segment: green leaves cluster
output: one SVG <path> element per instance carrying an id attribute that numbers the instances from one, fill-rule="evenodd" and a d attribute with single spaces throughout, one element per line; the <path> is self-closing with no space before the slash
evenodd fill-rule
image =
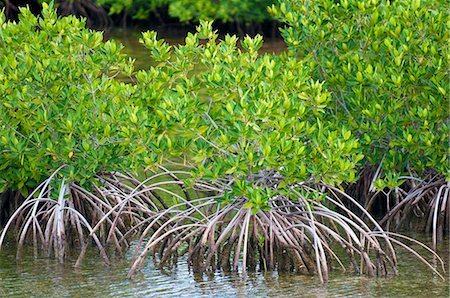
<path id="1" fill-rule="evenodd" d="M 307 69 L 303 63 L 291 56 L 258 55 L 258 50 L 262 44 L 262 36 L 247 37 L 237 46 L 237 37 L 228 35 L 222 40 L 218 40 L 210 22 L 201 22 L 196 34 L 188 34 L 184 45 L 173 47 L 158 39 L 155 32 L 145 32 L 141 41 L 151 52 L 158 65 L 137 73 L 137 98 L 158 118 L 153 124 L 154 133 L 158 127 L 157 140 L 149 139 L 149 147 L 154 146 L 156 151 L 170 159 L 177 159 L 189 162 L 196 168 L 193 173 L 194 177 L 216 181 L 226 178 L 234 182 L 231 195 L 248 197 L 256 211 L 263 208 L 269 198 L 266 193 L 268 187 L 277 192 L 295 183 L 308 181 L 315 182 L 321 181 L 331 184 L 338 184 L 355 179 L 354 165 L 362 156 L 355 155 L 358 143 L 349 130 L 333 128 L 325 118 L 325 110 L 331 99 L 329 92 L 323 89 L 322 84 L 309 78 Z M 264 180 L 278 174 L 279 181 L 271 186 Z"/>
<path id="2" fill-rule="evenodd" d="M 61 172 L 68 179 L 82 183 L 101 171 L 129 168 L 133 162 L 127 157 L 133 150 L 132 137 L 127 133 L 131 108 L 129 101 L 135 87 L 117 81 L 113 78 L 120 74 L 131 74 L 133 70 L 133 63 L 121 53 L 122 46 L 110 41 L 104 43 L 102 33 L 85 29 L 85 22 L 71 16 L 58 19 L 52 5 L 44 4 L 41 17 L 36 17 L 27 9 L 21 9 L 18 23 L 5 21 L 3 12 L 0 16 L 0 112 L 0 190 L 7 186 L 13 189 L 22 189 L 25 193 L 27 188 L 34 187 L 58 168 L 64 166 Z"/>
<path id="3" fill-rule="evenodd" d="M 444 1 L 392 1 L 376 0 L 367 1 L 345 0 L 338 1 L 324 0 L 314 1 L 305 0 L 301 1 L 283 1 L 279 7 L 272 6 L 269 11 L 288 25 L 281 32 L 290 49 L 309 63 L 312 77 L 325 82 L 326 89 L 332 93 L 334 104 L 329 107 L 339 124 L 344 123 L 350 126 L 355 136 L 359 137 L 366 164 L 381 166 L 386 178 L 378 187 L 397 185 L 401 182 L 394 178 L 406 173 L 415 173 L 419 175 L 428 168 L 449 176 L 449 157 L 448 137 L 450 131 L 448 101 L 449 87 L 448 80 L 449 42 L 448 17 Z"/>
<path id="4" fill-rule="evenodd" d="M 98 4 L 108 8 L 109 13 L 112 15 L 121 13 L 125 11 L 135 19 L 147 19 L 151 13 L 156 11 L 159 7 L 167 6 L 170 0 L 96 0 L 95 2 Z"/>

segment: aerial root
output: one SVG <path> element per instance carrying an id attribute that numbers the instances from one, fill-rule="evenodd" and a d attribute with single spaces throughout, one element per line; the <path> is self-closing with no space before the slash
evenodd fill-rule
<path id="1" fill-rule="evenodd" d="M 212 197 L 201 198 L 191 202 L 191 208 L 182 203 L 160 212 L 170 219 L 163 225 L 152 227 L 157 221 L 148 224 L 135 251 L 129 277 L 142 268 L 145 258 L 150 254 L 158 266 L 162 268 L 174 263 L 180 255 L 186 254 L 189 267 L 195 272 L 217 271 L 216 270 L 239 272 L 245 275 L 246 271 L 269 271 L 276 270 L 318 275 L 322 282 L 326 282 L 335 263 L 345 271 L 349 264 L 357 273 L 372 276 L 384 276 L 397 273 L 397 263 L 394 244 L 402 246 L 403 242 L 384 231 L 378 223 L 353 199 L 343 194 L 341 190 L 327 186 L 321 189 L 327 194 L 324 201 L 338 208 L 339 212 L 329 208 L 320 201 L 308 198 L 293 190 L 289 197 L 278 195 L 269 199 L 270 210 L 252 214 L 251 210 L 243 207 L 247 200 L 243 198 L 237 198 L 223 207 Z M 356 204 L 369 221 L 364 221 L 347 208 L 348 204 Z M 306 191 L 316 191 L 305 186 Z M 151 236 L 148 231 L 154 231 Z M 425 258 L 420 259 L 426 263 Z"/>
<path id="2" fill-rule="evenodd" d="M 32 243 L 36 251 L 41 250 L 49 256 L 54 255 L 61 263 L 68 255 L 70 247 L 79 246 L 79 255 L 74 266 L 80 266 L 89 244 L 94 243 L 105 263 L 109 265 L 108 248 L 113 247 L 117 253 L 122 254 L 129 246 L 128 240 L 139 232 L 145 225 L 146 221 L 159 214 L 161 206 L 155 195 L 149 196 L 151 192 L 156 193 L 164 188 L 165 184 L 161 182 L 150 184 L 142 184 L 136 187 L 129 183 L 133 177 L 117 173 L 107 173 L 97 176 L 95 181 L 89 190 L 73 182 L 67 182 L 60 174 L 61 167 L 35 189 L 16 209 L 9 217 L 0 235 L 0 247 L 4 243 L 7 233 L 15 228 L 17 237 L 17 254 L 19 258 L 25 243 Z"/>

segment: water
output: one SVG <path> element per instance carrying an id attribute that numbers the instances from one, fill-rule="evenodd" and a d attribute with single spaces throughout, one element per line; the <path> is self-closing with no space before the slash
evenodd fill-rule
<path id="1" fill-rule="evenodd" d="M 195 275 L 189 271 L 185 259 L 181 258 L 176 268 L 165 272 L 155 268 L 150 260 L 140 273 L 131 280 L 126 278 L 130 263 L 130 255 L 123 259 L 114 260 L 109 268 L 102 264 L 95 250 L 90 251 L 80 268 L 73 268 L 74 260 L 61 265 L 55 260 L 44 257 L 34 257 L 31 252 L 26 253 L 22 259 L 16 261 L 14 247 L 8 246 L 0 252 L 0 297 L 166 297 L 334 297 L 449 297 L 449 280 L 443 282 L 409 253 L 399 253 L 399 275 L 386 278 L 368 278 L 336 270 L 332 275 L 327 285 L 321 285 L 317 277 L 292 274 L 262 273 L 263 272 L 251 273 L 245 278 L 235 275 L 218 272 L 213 275 Z M 439 246 L 439 252 L 448 264 L 449 247 L 448 240 Z"/>

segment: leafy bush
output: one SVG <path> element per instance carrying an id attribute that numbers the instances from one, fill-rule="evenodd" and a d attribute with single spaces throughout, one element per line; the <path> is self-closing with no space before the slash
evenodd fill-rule
<path id="1" fill-rule="evenodd" d="M 151 13 L 156 11 L 159 8 L 168 5 L 169 0 L 95 0 L 98 4 L 109 8 L 110 15 L 119 14 L 125 11 L 125 12 L 134 18 L 139 19 L 144 19 L 148 18 Z"/>
<path id="2" fill-rule="evenodd" d="M 278 8 L 274 6 L 269 10 L 288 25 L 281 33 L 292 51 L 309 62 L 313 78 L 324 81 L 327 88 L 332 94 L 335 104 L 329 109 L 339 123 L 345 123 L 352 127 L 353 134 L 360 139 L 366 164 L 381 167 L 381 179 L 374 184 L 380 189 L 386 187 L 393 189 L 402 183 L 401 175 L 425 177 L 424 171 L 431 169 L 449 178 L 448 143 L 449 127 L 448 90 L 449 33 L 443 1 L 363 1 L 349 0 L 335 1 L 327 0 L 305 1 L 283 1 Z"/>
<path id="3" fill-rule="evenodd" d="M 270 19 L 269 15 L 267 12 L 266 7 L 275 2 L 272 0 L 263 0 L 265 1 L 251 0 L 240 1 L 234 0 L 223 0 L 215 2 L 215 1 L 202 0 L 198 1 L 194 0 L 178 0 L 174 1 L 169 1 L 169 12 L 171 16 L 179 18 L 181 22 L 209 19 L 219 20 L 225 22 L 231 22 L 235 21 L 244 22 L 260 22 Z"/>
<path id="4" fill-rule="evenodd" d="M 303 64 L 293 57 L 264 55 L 260 57 L 257 51 L 262 46 L 262 37 L 245 38 L 240 45 L 246 50 L 242 52 L 236 45 L 237 37 L 227 35 L 224 40 L 217 44 L 217 34 L 212 31 L 211 23 L 203 22 L 197 34 L 188 34 L 185 45 L 173 48 L 157 38 L 154 32 L 144 33 L 142 41 L 151 51 L 153 57 L 160 65 L 137 73 L 138 87 L 136 94 L 143 102 L 142 106 L 149 105 L 160 118 L 154 126 L 158 129 L 156 142 L 150 138 L 148 147 L 154 146 L 155 158 L 145 161 L 150 166 L 156 162 L 158 156 L 166 155 L 169 160 L 176 158 L 187 161 L 197 169 L 193 173 L 195 178 L 215 181 L 226 179 L 232 181 L 234 195 L 251 197 L 250 204 L 256 212 L 265 205 L 270 196 L 266 187 L 280 190 L 300 182 L 322 182 L 332 185 L 338 185 L 344 181 L 351 181 L 355 178 L 354 166 L 359 157 L 354 154 L 359 145 L 348 130 L 334 130 L 322 117 L 330 98 L 320 83 L 309 79 Z M 199 42 L 205 38 L 207 43 Z"/>
<path id="5" fill-rule="evenodd" d="M 6 22 L 3 14 L 0 18 L 0 96 L 2 100 L 0 107 L 0 153 L 1 190 L 8 186 L 13 189 L 25 191 L 36 186 L 61 166 L 66 166 L 59 172 L 71 181 L 82 183 L 101 171 L 119 170 L 130 166 L 134 145 L 130 145 L 131 139 L 124 136 L 122 128 L 128 126 L 131 108 L 129 99 L 134 87 L 114 80 L 118 74 L 133 72 L 132 63 L 121 52 L 122 46 L 110 41 L 104 43 L 102 33 L 85 29 L 85 22 L 73 17 L 57 18 L 52 6 L 43 5 L 42 17 L 37 18 L 27 9 L 22 8 L 19 23 Z"/>
<path id="6" fill-rule="evenodd" d="M 143 260 L 150 251 L 160 255 L 160 266 L 176 258 L 183 242 L 194 270 L 204 270 L 217 267 L 237 270 L 242 253 L 242 271 L 256 268 L 256 257 L 260 256 L 260 270 L 285 270 L 317 275 L 326 282 L 332 258 L 343 264 L 330 246 L 330 241 L 337 241 L 345 250 L 356 271 L 373 276 L 396 270 L 394 243 L 405 245 L 385 232 L 366 211 L 367 224 L 342 203 L 348 201 L 363 209 L 336 186 L 355 179 L 355 165 L 363 156 L 357 153 L 358 142 L 344 126 L 335 128 L 325 112 L 330 101 L 330 93 L 323 89 L 322 84 L 310 78 L 303 62 L 290 55 L 258 55 L 262 37 L 244 38 L 239 49 L 236 36 L 227 36 L 219 42 L 210 22 L 202 22 L 196 34 L 188 34 L 185 45 L 173 48 L 157 38 L 154 32 L 144 33 L 142 41 L 159 65 L 135 74 L 135 85 L 121 83 L 114 78 L 121 74 L 133 75 L 133 63 L 120 53 L 121 47 L 113 42 L 102 43 L 102 35 L 85 29 L 84 22 L 72 17 L 58 19 L 52 5 L 43 4 L 42 17 L 34 17 L 28 9 L 22 9 L 18 23 L 5 22 L 4 14 L 0 16 L 0 53 L 4 59 L 0 63 L 0 95 L 3 100 L 0 107 L 0 171 L 4 187 L 23 192 L 35 188 L 10 217 L 0 235 L 0 248 L 13 224 L 17 225 L 19 249 L 27 239 L 63 261 L 70 243 L 80 244 L 80 262 L 92 238 L 105 261 L 109 260 L 103 245 L 114 244 L 118 252 L 127 247 L 127 237 L 141 230 L 130 274 L 143 265 Z M 120 171 L 144 169 L 152 175 L 141 182 Z M 168 194 L 181 201 L 169 207 L 159 193 Z M 170 170 L 165 166 L 189 167 L 192 171 Z M 181 186 L 184 198 L 169 186 Z M 186 185 L 196 190 L 192 200 Z M 329 205 L 337 207 L 341 212 L 337 213 Z M 183 181 L 179 176 L 193 176 Z M 427 263 L 441 277 L 440 273 Z"/>
<path id="7" fill-rule="evenodd" d="M 341 202 L 356 202 L 332 186 L 355 180 L 355 165 L 362 156 L 357 154 L 358 142 L 344 126 L 337 129 L 327 120 L 326 109 L 331 97 L 319 82 L 310 79 L 304 64 L 292 56 L 259 55 L 258 50 L 262 44 L 262 36 L 245 37 L 238 48 L 236 36 L 228 36 L 219 41 L 211 23 L 202 21 L 195 34 L 188 34 L 184 45 L 172 47 L 158 38 L 155 32 L 145 32 L 141 41 L 150 51 L 151 55 L 158 65 L 136 74 L 137 83 L 136 100 L 141 102 L 137 114 L 137 123 L 147 113 L 156 116 L 144 125 L 148 128 L 147 146 L 152 153 L 143 160 L 150 169 L 162 157 L 179 167 L 186 166 L 192 169 L 193 178 L 184 180 L 196 190 L 205 191 L 211 195 L 173 206 L 161 212 L 169 218 L 163 225 L 154 221 L 149 223 L 138 242 L 129 276 L 143 266 L 146 256 L 152 253 L 160 266 L 173 262 L 182 251 L 187 252 L 189 262 L 195 271 L 222 269 L 237 271 L 241 260 L 243 274 L 247 269 L 256 270 L 258 257 L 260 270 L 294 271 L 299 273 L 318 274 L 322 281 L 327 281 L 331 257 L 325 253 L 331 238 L 347 248 L 348 256 L 355 263 L 354 255 L 360 255 L 365 264 L 357 272 L 370 275 L 384 274 L 395 267 L 390 235 L 372 233 L 374 228 L 381 229 L 368 213 L 369 225 L 365 224 Z M 386 252 L 376 237 L 380 237 L 388 244 Z M 374 255 L 381 256 L 382 262 L 372 262 Z M 344 210 L 338 215 L 330 205 Z"/>
<path id="8" fill-rule="evenodd" d="M 85 22 L 72 16 L 58 18 L 52 4 L 48 5 L 44 3 L 41 17 L 34 17 L 29 9 L 21 9 L 18 23 L 6 22 L 4 14 L 0 15 L 0 96 L 2 100 L 0 107 L 0 172 L 1 192 L 8 188 L 8 192 L 0 197 L 2 208 L 7 204 L 15 205 L 0 235 L 0 248 L 13 224 L 17 225 L 19 250 L 27 240 L 31 240 L 37 249 L 41 249 L 63 261 L 67 253 L 67 247 L 76 243 L 80 246 L 79 264 L 90 242 L 95 242 L 104 260 L 109 262 L 104 246 L 112 242 L 119 253 L 128 246 L 127 238 L 136 230 L 129 228 L 143 220 L 141 213 L 151 216 L 161 207 L 166 205 L 156 191 L 164 191 L 165 184 L 180 185 L 179 181 L 148 181 L 142 183 L 124 172 L 138 171 L 145 150 L 137 137 L 146 132 L 138 125 L 133 98 L 136 87 L 119 81 L 116 76 L 133 74 L 133 62 L 121 53 L 122 47 L 111 40 L 104 43 L 102 33 L 85 29 Z M 26 195 L 30 189 L 31 194 L 20 200 L 19 194 Z M 160 178 L 168 173 L 154 175 Z"/>

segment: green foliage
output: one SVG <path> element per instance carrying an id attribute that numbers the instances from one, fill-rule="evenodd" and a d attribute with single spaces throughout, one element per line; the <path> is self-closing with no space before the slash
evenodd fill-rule
<path id="1" fill-rule="evenodd" d="M 101 5 L 108 8 L 110 14 L 119 14 L 125 11 L 135 19 L 147 19 L 152 12 L 161 7 L 168 6 L 169 0 L 96 0 L 97 4 Z"/>
<path id="2" fill-rule="evenodd" d="M 377 0 L 366 1 L 346 0 L 340 1 L 322 0 L 316 1 L 305 0 L 301 1 L 283 1 L 279 7 L 272 6 L 269 11 L 288 25 L 281 33 L 291 50 L 310 63 L 312 77 L 324 82 L 327 88 L 333 95 L 335 106 L 330 112 L 336 115 L 337 122 L 351 125 L 354 135 L 360 138 L 366 163 L 377 166 L 381 163 L 386 179 L 379 187 L 400 185 L 399 174 L 410 173 L 420 174 L 426 169 L 433 169 L 444 175 L 449 175 L 449 153 L 448 140 L 449 132 L 448 85 L 449 38 L 448 21 L 444 1 L 391 1 Z"/>
<path id="3" fill-rule="evenodd" d="M 261 22 L 270 18 L 269 14 L 267 12 L 266 7 L 274 3 L 274 0 L 265 0 L 261 1 L 255 0 L 222 0 L 218 1 L 200 0 L 169 0 L 169 13 L 171 16 L 179 18 L 181 22 L 194 21 L 198 21 L 204 19 L 210 19 L 219 20 L 225 22 L 235 21 L 246 22 Z"/>
<path id="4" fill-rule="evenodd" d="M 117 170 L 131 166 L 132 161 L 126 156 L 135 149 L 131 137 L 125 132 L 130 121 L 131 107 L 129 101 L 134 87 L 112 79 L 120 73 L 129 74 L 133 71 L 132 64 L 121 52 L 122 46 L 110 41 L 104 43 L 102 33 L 85 29 L 85 22 L 73 17 L 58 18 L 52 4 L 48 5 L 44 3 L 41 17 L 35 17 L 28 9 L 22 8 L 18 23 L 5 21 L 5 16 L 0 14 L 0 99 L 0 175 L 1 189 L 7 186 L 25 191 L 30 187 L 34 187 L 62 165 L 66 166 L 59 172 L 71 181 L 82 183 L 100 171 Z"/>
<path id="5" fill-rule="evenodd" d="M 241 43 L 242 50 L 237 47 L 237 37 L 228 35 L 219 42 L 210 22 L 201 22 L 196 34 L 187 34 L 185 45 L 173 47 L 158 39 L 155 32 L 145 32 L 141 41 L 151 52 L 152 56 L 159 65 L 137 73 L 137 94 L 143 106 L 147 105 L 157 117 L 151 129 L 155 138 L 149 138 L 147 146 L 154 148 L 154 159 L 147 158 L 146 164 L 151 166 L 159 156 L 188 161 L 195 166 L 194 177 L 215 181 L 226 179 L 232 182 L 232 191 L 227 195 L 251 197 L 249 205 L 256 212 L 264 207 L 271 196 L 268 189 L 278 192 L 296 183 L 321 181 L 331 184 L 339 184 L 343 181 L 354 180 L 354 164 L 362 157 L 353 155 L 358 144 L 347 129 L 336 130 L 323 120 L 324 111 L 330 100 L 329 93 L 322 88 L 322 84 L 311 80 L 303 63 L 290 56 L 259 55 L 258 50 L 262 44 L 262 36 L 246 37 Z M 269 179 L 276 179 L 277 183 L 270 183 Z M 149 113 L 142 109 L 141 114 Z"/>
<path id="6" fill-rule="evenodd" d="M 170 16 L 178 18 L 181 22 L 198 21 L 202 19 L 213 19 L 227 22 L 236 20 L 242 22 L 261 22 L 270 18 L 265 7 L 275 2 L 272 0 L 266 0 L 262 1 L 254 0 L 222 0 L 218 1 L 202 0 L 153 0 L 149 1 L 143 0 L 97 0 L 98 4 L 108 7 L 111 14 L 118 14 L 125 10 L 136 19 L 147 19 L 152 12 L 161 7 L 168 7 Z"/>

